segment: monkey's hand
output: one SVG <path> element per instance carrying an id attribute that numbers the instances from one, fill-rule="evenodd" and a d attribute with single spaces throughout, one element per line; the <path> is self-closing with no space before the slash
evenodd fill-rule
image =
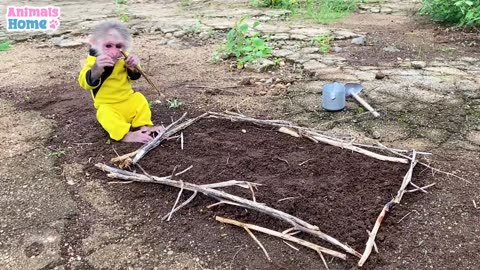
<path id="1" fill-rule="evenodd" d="M 151 136 L 156 137 L 159 135 L 163 134 L 165 131 L 165 127 L 161 126 L 143 126 L 139 129 L 141 130 L 149 133 Z"/>
<path id="2" fill-rule="evenodd" d="M 94 79 L 98 79 L 104 71 L 105 67 L 109 66 L 113 66 L 115 65 L 115 61 L 110 57 L 106 55 L 101 55 L 96 58 L 96 61 L 93 67 L 92 68 L 92 76 Z"/>
<path id="3" fill-rule="evenodd" d="M 126 63 L 126 67 L 131 70 L 134 71 L 137 66 L 139 63 L 139 58 L 137 56 L 130 54 L 125 61 Z"/>
<path id="4" fill-rule="evenodd" d="M 122 140 L 124 142 L 130 142 L 147 143 L 154 139 L 149 135 L 149 132 L 141 130 L 137 130 L 139 131 L 129 132 L 127 133 Z"/>

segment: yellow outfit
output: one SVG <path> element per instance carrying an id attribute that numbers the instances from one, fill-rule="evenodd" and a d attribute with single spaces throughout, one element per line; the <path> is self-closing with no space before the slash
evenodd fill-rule
<path id="1" fill-rule="evenodd" d="M 100 79 L 96 81 L 92 81 L 90 71 L 96 60 L 96 52 L 91 49 L 84 66 L 79 74 L 78 81 L 79 85 L 84 89 L 90 91 L 93 99 L 95 109 L 97 110 L 96 117 L 101 126 L 109 133 L 110 138 L 119 141 L 130 131 L 130 128 L 135 128 L 143 126 L 153 126 L 151 119 L 151 113 L 147 99 L 139 92 L 135 92 L 131 86 L 131 81 L 140 78 L 140 74 L 127 69 L 125 65 L 125 60 L 121 59 L 116 62 L 113 68 L 106 67 Z"/>

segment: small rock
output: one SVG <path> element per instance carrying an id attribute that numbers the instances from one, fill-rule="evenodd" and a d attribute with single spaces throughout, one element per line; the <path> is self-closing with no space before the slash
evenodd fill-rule
<path id="1" fill-rule="evenodd" d="M 171 33 L 167 33 L 164 35 L 166 36 L 164 37 L 169 39 L 173 37 L 173 34 Z"/>
<path id="2" fill-rule="evenodd" d="M 332 51 L 336 53 L 342 52 L 343 50 L 343 48 L 335 46 L 333 48 L 332 46 Z"/>
<path id="3" fill-rule="evenodd" d="M 426 67 L 426 63 L 423 61 L 413 61 L 412 60 L 411 65 L 414 69 L 422 69 Z"/>
<path id="4" fill-rule="evenodd" d="M 400 52 L 400 50 L 394 46 L 391 46 L 383 48 L 383 51 L 392 53 L 399 52 Z"/>
<path id="5" fill-rule="evenodd" d="M 265 84 L 272 84 L 273 82 L 273 78 L 271 78 L 267 80 L 266 79 Z"/>
<path id="6" fill-rule="evenodd" d="M 375 79 L 381 79 L 385 78 L 385 74 L 381 71 L 378 71 L 375 75 Z"/>
<path id="7" fill-rule="evenodd" d="M 249 63 L 245 64 L 245 69 L 256 72 L 265 72 L 271 69 L 275 66 L 275 63 L 273 61 L 266 59 L 262 59 L 264 58 L 256 60 L 252 63 Z"/>
<path id="8" fill-rule="evenodd" d="M 173 33 L 173 36 L 177 38 L 183 37 L 186 33 L 185 31 L 181 30 L 179 31 L 177 31 Z"/>
<path id="9" fill-rule="evenodd" d="M 381 13 L 390 14 L 394 11 L 390 8 L 386 7 L 382 7 L 381 11 L 383 12 Z"/>
<path id="10" fill-rule="evenodd" d="M 56 46 L 63 48 L 72 48 L 81 46 L 84 44 L 81 42 L 67 39 L 59 38 L 54 38 L 52 40 Z"/>
<path id="11" fill-rule="evenodd" d="M 202 40 L 206 40 L 210 38 L 210 33 L 206 32 L 202 32 L 199 34 L 199 38 Z"/>
<path id="12" fill-rule="evenodd" d="M 171 250 L 170 249 L 167 253 L 168 256 L 169 254 L 169 256 L 173 255 L 174 252 Z"/>
<path id="13" fill-rule="evenodd" d="M 380 13 L 380 8 L 378 7 L 374 7 L 369 10 L 373 13 Z"/>
<path id="14" fill-rule="evenodd" d="M 374 139 L 378 139 L 382 137 L 381 136 L 379 132 L 378 131 L 374 131 L 373 130 L 372 135 Z"/>
<path id="15" fill-rule="evenodd" d="M 364 36 L 361 37 L 353 38 L 351 42 L 352 43 L 358 45 L 366 45 L 366 37 L 362 37 Z"/>
<path id="16" fill-rule="evenodd" d="M 159 41 L 159 45 L 166 45 L 168 42 L 168 40 L 163 38 L 162 37 Z"/>
<path id="17" fill-rule="evenodd" d="M 239 85 L 252 85 L 252 79 L 247 77 L 248 78 L 243 78 L 239 83 Z"/>

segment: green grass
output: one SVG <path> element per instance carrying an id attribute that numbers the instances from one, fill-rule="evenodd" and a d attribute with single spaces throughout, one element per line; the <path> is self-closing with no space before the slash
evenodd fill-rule
<path id="1" fill-rule="evenodd" d="M 303 18 L 310 19 L 318 23 L 325 24 L 335 21 L 344 17 L 356 10 L 358 5 L 362 1 L 358 0 L 251 0 L 249 4 L 259 7 L 266 7 L 287 9 L 292 11 L 292 17 Z"/>
<path id="2" fill-rule="evenodd" d="M 319 51 L 324 54 L 329 52 L 331 47 L 331 43 L 333 39 L 334 38 L 330 35 L 326 34 L 327 35 L 321 35 L 313 38 L 312 40 L 312 44 L 317 46 L 319 47 Z"/>
<path id="3" fill-rule="evenodd" d="M 0 43 L 0 51 L 8 51 L 11 47 L 10 43 L 8 41 L 6 42 Z"/>

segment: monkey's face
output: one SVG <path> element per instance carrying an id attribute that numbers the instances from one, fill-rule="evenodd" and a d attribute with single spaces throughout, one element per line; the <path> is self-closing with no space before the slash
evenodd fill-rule
<path id="1" fill-rule="evenodd" d="M 122 55 L 121 51 L 125 51 L 126 47 L 126 42 L 116 30 L 112 29 L 107 34 L 101 41 L 101 46 L 103 54 L 107 55 L 110 57 L 115 61 L 116 61 L 123 56 Z"/>

